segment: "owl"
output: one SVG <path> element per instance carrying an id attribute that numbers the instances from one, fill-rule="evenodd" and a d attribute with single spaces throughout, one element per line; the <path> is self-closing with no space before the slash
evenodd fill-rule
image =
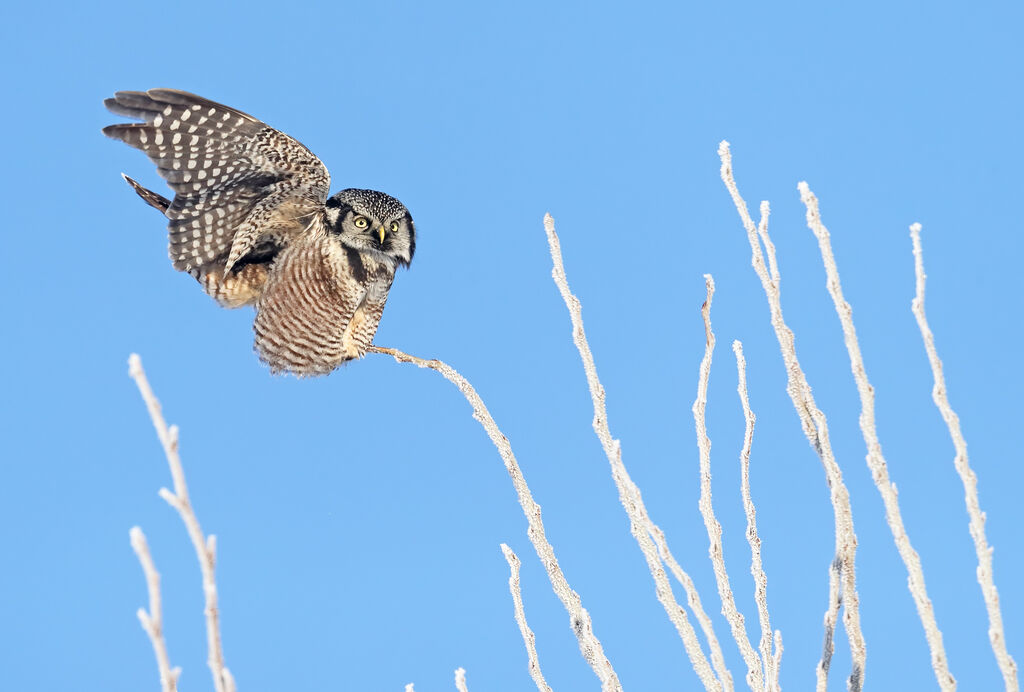
<path id="1" fill-rule="evenodd" d="M 174 268 L 194 276 L 204 291 L 227 309 L 254 305 L 255 352 L 274 371 L 303 376 L 327 374 L 346 361 L 362 357 L 372 342 L 398 266 L 409 266 L 415 250 L 415 230 L 411 215 L 400 201 L 379 191 L 347 188 L 329 197 L 330 176 L 324 164 L 297 140 L 240 111 L 180 90 L 152 89 L 145 92 L 121 91 L 103 102 L 115 114 L 142 121 L 108 126 L 102 132 L 146 153 L 175 194 L 172 201 L 123 176 L 139 196 L 168 219 L 169 254 Z"/>

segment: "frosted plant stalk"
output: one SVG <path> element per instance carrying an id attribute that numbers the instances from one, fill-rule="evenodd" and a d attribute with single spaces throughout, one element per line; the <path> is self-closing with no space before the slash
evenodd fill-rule
<path id="1" fill-rule="evenodd" d="M 513 599 L 514 605 L 515 618 L 521 632 L 528 655 L 528 666 L 530 674 L 540 692 L 553 692 L 541 673 L 537 651 L 535 635 L 528 625 L 522 600 L 520 582 L 520 560 L 507 544 L 502 543 L 500 547 L 510 567 L 509 589 Z"/>
<path id="2" fill-rule="evenodd" d="M 1006 645 L 998 594 L 994 581 L 992 559 L 993 549 L 988 544 L 984 529 L 985 516 L 981 509 L 977 488 L 977 478 L 969 463 L 966 443 L 961 430 L 958 417 L 949 403 L 942 363 L 938 356 L 933 334 L 928 324 L 925 309 L 925 285 L 926 281 L 920 237 L 921 225 L 916 223 L 910 227 L 915 265 L 916 293 L 912 303 L 912 310 L 923 338 L 934 381 L 932 393 L 933 399 L 948 427 L 956 453 L 953 463 L 965 489 L 965 501 L 969 518 L 969 530 L 975 545 L 978 560 L 977 575 L 989 618 L 989 639 L 1002 675 L 1007 692 L 1019 692 L 1016 663 L 1009 654 Z"/>
<path id="3" fill-rule="evenodd" d="M 451 366 L 437 359 L 428 360 L 412 356 L 396 349 L 372 346 L 367 351 L 391 356 L 401 363 L 410 363 L 439 373 L 458 388 L 473 409 L 473 417 L 481 424 L 502 457 L 529 525 L 527 533 L 548 575 L 555 593 L 569 612 L 571 626 L 578 640 L 581 653 L 601 682 L 603 692 L 621 692 L 621 685 L 594 632 L 589 614 L 583 607 L 579 595 L 571 589 L 557 561 L 553 548 L 546 538 L 541 516 L 541 508 L 534 500 L 506 436 L 500 430 L 481 399 L 469 382 Z"/>
<path id="4" fill-rule="evenodd" d="M 138 608 L 137 616 L 153 647 L 158 666 L 162 692 L 176 692 L 180 668 L 171 668 L 162 626 L 162 610 L 160 588 L 160 576 L 152 559 L 145 536 L 140 528 L 136 526 L 130 530 L 130 542 L 143 570 L 146 580 L 149 599 L 149 610 Z"/>
<path id="5" fill-rule="evenodd" d="M 775 685 L 772 689 L 776 692 L 781 689 L 778 679 L 779 672 L 781 668 L 781 660 L 783 652 L 783 647 L 781 631 L 776 629 L 774 639 L 775 652 L 773 657 L 774 663 L 775 679 L 774 681 Z"/>
<path id="6" fill-rule="evenodd" d="M 134 380 L 146 405 L 167 459 L 173 480 L 174 492 L 162 487 L 159 492 L 162 498 L 178 511 L 196 551 L 200 566 L 205 597 L 205 609 L 208 649 L 208 661 L 216 692 L 235 692 L 234 680 L 224 662 L 220 631 L 217 591 L 215 576 L 215 562 L 216 540 L 213 534 L 205 538 L 190 502 L 185 477 L 178 450 L 178 430 L 176 426 L 168 426 L 163 417 L 160 405 L 148 382 L 140 358 L 136 353 L 129 356 L 129 373 Z"/>
<path id="7" fill-rule="evenodd" d="M 612 437 L 608 423 L 604 389 L 598 377 L 594 360 L 583 328 L 581 303 L 569 288 L 553 218 L 545 214 L 544 223 L 553 262 L 552 275 L 569 311 L 573 327 L 573 339 L 581 356 L 594 408 L 593 426 L 610 464 L 621 502 L 630 520 L 631 532 L 641 549 L 655 582 L 656 595 L 679 634 L 695 671 L 707 690 L 733 691 L 732 677 L 725 665 L 721 649 L 711 623 L 703 608 L 695 586 L 690 578 L 677 563 L 669 550 L 662 531 L 648 516 L 640 491 L 630 477 L 622 460 L 620 443 Z M 688 595 L 688 601 L 708 640 L 711 654 L 719 679 L 715 678 L 685 611 L 675 600 L 670 583 L 661 564 L 663 559 L 683 585 Z"/>
<path id="8" fill-rule="evenodd" d="M 888 468 L 877 433 L 875 418 L 874 389 L 869 382 L 852 315 L 852 308 L 844 297 L 828 231 L 822 222 L 818 200 L 805 181 L 797 185 L 806 210 L 807 223 L 817 239 L 827 278 L 827 288 L 832 299 L 843 330 L 844 338 L 861 403 L 860 426 L 867 449 L 867 463 L 884 504 L 886 516 L 895 544 L 908 572 L 908 586 L 924 629 L 930 652 L 932 665 L 940 689 L 944 692 L 955 692 L 956 682 L 950 671 L 941 633 L 936 620 L 932 603 L 927 594 L 924 575 L 919 555 L 913 548 L 902 519 L 896 486 L 890 480 Z"/>
<path id="9" fill-rule="evenodd" d="M 759 649 L 764 668 L 765 692 L 780 692 L 779 669 L 781 654 L 781 632 L 775 633 L 778 641 L 775 656 L 772 655 L 772 635 L 767 597 L 767 577 L 763 567 L 761 555 L 761 541 L 757 530 L 755 506 L 751 496 L 749 480 L 749 470 L 754 428 L 756 418 L 750 406 L 747 388 L 746 365 L 741 342 L 737 340 L 732 344 L 737 363 L 738 381 L 737 389 L 743 410 L 745 422 L 744 440 L 740 455 L 741 467 L 741 492 L 747 523 L 746 534 L 751 550 L 751 572 L 755 585 L 755 600 L 757 604 L 761 631 Z"/>
<path id="10" fill-rule="evenodd" d="M 455 670 L 455 685 L 458 691 L 459 692 L 468 692 L 466 681 L 466 673 L 465 669 L 460 667 Z"/>
<path id="11" fill-rule="evenodd" d="M 859 600 L 856 591 L 855 559 L 856 555 L 856 539 L 849 495 L 831 447 L 826 419 L 814 400 L 810 387 L 797 359 L 794 334 L 783 319 L 779 286 L 780 278 L 774 248 L 767 231 L 769 207 L 766 202 L 761 204 L 761 223 L 755 226 L 733 177 L 731 155 L 727 141 L 720 143 L 721 177 L 730 193 L 747 233 L 752 253 L 752 263 L 768 300 L 773 325 L 787 371 L 787 391 L 794 405 L 806 436 L 822 462 L 828 483 L 834 514 L 835 536 L 835 554 L 830 573 L 829 605 L 825 614 L 825 640 L 822 657 L 817 670 L 817 692 L 826 692 L 835 625 L 841 603 L 845 607 L 843 620 L 850 648 L 852 669 L 846 685 L 851 692 L 858 692 L 862 689 L 866 660 L 866 647 L 860 625 Z M 766 246 L 762 252 L 761 241 Z M 769 258 L 766 266 L 765 252 Z"/>
<path id="12" fill-rule="evenodd" d="M 701 311 L 705 330 L 706 342 L 705 351 L 700 365 L 697 396 L 692 407 L 700 463 L 700 493 L 699 506 L 709 538 L 709 553 L 724 614 L 747 668 L 746 681 L 753 692 L 760 692 L 764 686 L 763 665 L 750 642 L 745 629 L 744 619 L 737 609 L 724 560 L 721 526 L 714 514 L 712 499 L 710 454 L 711 442 L 706 430 L 706 415 L 707 395 L 715 341 L 710 319 L 710 313 L 715 287 L 712 275 L 705 274 L 706 298 Z"/>

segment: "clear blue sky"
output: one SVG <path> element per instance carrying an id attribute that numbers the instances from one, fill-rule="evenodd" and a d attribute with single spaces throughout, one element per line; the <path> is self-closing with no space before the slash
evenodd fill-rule
<path id="1" fill-rule="evenodd" d="M 254 1 L 234 9 L 218 4 L 25 4 L 7 9 L 2 27 L 5 251 L 0 520 L 5 567 L 0 572 L 0 665 L 7 690 L 157 690 L 156 665 L 134 612 L 147 598 L 127 530 L 142 525 L 163 576 L 168 641 L 184 690 L 208 690 L 199 571 L 179 519 L 156 495 L 171 479 L 144 409 L 127 375 L 126 356 L 139 351 L 170 420 L 181 425 L 183 459 L 203 527 L 217 535 L 225 652 L 242 692 L 262 690 L 449 690 L 458 665 L 475 691 L 532 690 L 498 543 L 508 542 L 523 558 L 523 591 L 543 670 L 555 691 L 598 689 L 526 536 L 526 525 L 500 459 L 457 392 L 438 376 L 374 356 L 318 381 L 272 377 L 251 352 L 251 312 L 221 310 L 167 260 L 162 220 L 122 183 L 121 171 L 166 192 L 146 157 L 99 133 L 113 121 L 100 102 L 118 89 L 182 88 L 245 110 L 300 139 L 328 164 L 334 187 L 381 188 L 407 203 L 420 231 L 416 262 L 397 279 L 376 341 L 451 363 L 473 382 L 513 444 L 568 579 L 579 593 L 627 690 L 697 689 L 698 681 L 659 603 L 590 424 L 591 408 L 564 307 L 552 281 L 541 215 L 554 214 L 629 470 L 713 614 L 718 608 L 698 499 L 698 462 L 690 411 L 702 349 L 703 273 L 718 283 L 713 319 L 719 341 L 708 404 L 716 505 L 739 604 L 757 631 L 737 480 L 742 427 L 730 342 L 744 340 L 758 425 L 751 464 L 775 626 L 784 631 L 783 687 L 808 690 L 820 652 L 833 526 L 824 476 L 785 394 L 785 374 L 741 225 L 718 175 L 717 143 L 731 141 L 738 181 L 749 204 L 771 199 L 786 311 L 853 498 L 869 690 L 934 689 L 925 640 L 863 455 L 858 400 L 813 237 L 795 186 L 806 179 L 820 198 L 878 399 L 879 432 L 961 690 L 999 690 L 952 445 L 930 398 L 931 377 L 910 308 L 914 281 L 907 225 L 923 222 L 931 321 L 978 475 L 1011 652 L 1024 664 L 1024 536 L 1021 531 L 1021 315 L 1022 9 L 1019 3 L 702 4 L 662 3 L 333 3 L 319 7 Z M 831 688 L 843 690 L 849 655 L 840 636 Z M 717 622 L 739 690 L 744 672 L 723 622 Z"/>

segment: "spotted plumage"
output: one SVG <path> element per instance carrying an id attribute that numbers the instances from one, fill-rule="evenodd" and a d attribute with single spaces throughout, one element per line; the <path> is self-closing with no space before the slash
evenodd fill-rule
<path id="1" fill-rule="evenodd" d="M 398 265 L 410 265 L 415 249 L 415 229 L 409 212 L 397 199 L 375 190 L 345 189 L 328 198 L 330 177 L 323 163 L 298 141 L 235 109 L 181 91 L 155 88 L 146 92 L 119 92 L 104 102 L 110 111 L 142 122 L 106 126 L 103 132 L 147 153 L 175 194 L 171 201 L 124 176 L 138 195 L 168 218 L 169 254 L 174 268 L 189 273 L 218 304 L 230 308 L 255 305 L 255 350 L 271 369 L 301 375 L 326 374 L 345 361 L 363 356 L 372 342 Z"/>

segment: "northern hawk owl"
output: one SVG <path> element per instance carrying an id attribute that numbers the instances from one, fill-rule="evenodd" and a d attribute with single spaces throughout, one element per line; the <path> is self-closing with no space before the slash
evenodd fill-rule
<path id="1" fill-rule="evenodd" d="M 324 164 L 297 140 L 240 111 L 180 90 L 152 89 L 145 92 L 121 91 L 103 102 L 111 112 L 143 122 L 107 126 L 103 133 L 146 152 L 175 194 L 171 201 L 124 176 L 139 196 L 169 219 L 169 255 L 175 269 L 189 273 L 222 307 L 255 306 L 255 351 L 274 372 L 288 372 L 299 376 L 327 374 L 343 362 L 363 356 L 373 340 L 398 265 L 409 266 L 415 250 L 415 231 L 410 213 L 398 199 L 374 190 L 345 189 L 328 198 L 330 177 Z"/>

